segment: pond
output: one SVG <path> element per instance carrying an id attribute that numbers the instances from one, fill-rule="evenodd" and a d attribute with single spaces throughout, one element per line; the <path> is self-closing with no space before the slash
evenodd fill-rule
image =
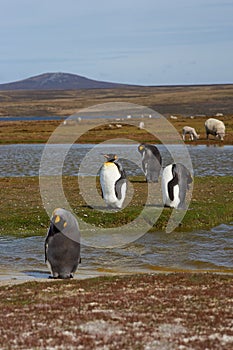
<path id="1" fill-rule="evenodd" d="M 160 271 L 207 271 L 229 273 L 233 273 L 233 222 L 232 225 L 221 225 L 209 231 L 202 230 L 190 233 L 169 233 L 161 232 L 147 233 L 136 241 L 119 248 L 97 248 L 82 245 L 81 252 L 82 262 L 76 274 L 76 278 L 84 278 L 103 274 L 116 273 L 114 274 L 127 273 L 153 272 Z M 4 237 L 0 237 L 0 280 L 6 279 L 10 276 L 18 279 L 39 278 L 47 278 L 49 275 L 49 271 L 44 261 L 44 237 L 36 237 L 22 238 Z"/>
<path id="2" fill-rule="evenodd" d="M 89 145 L 74 144 L 69 150 L 65 158 L 61 174 L 74 176 L 78 175 L 89 175 L 96 174 L 96 167 L 98 170 L 104 160 L 103 154 L 110 153 L 118 154 L 126 171 L 127 175 L 131 176 L 138 175 L 142 175 L 142 170 L 138 164 L 141 162 L 140 154 L 137 150 L 137 145 L 121 145 L 101 144 L 97 146 L 88 144 Z M 0 146 L 0 177 L 38 176 L 39 172 L 42 154 L 45 146 L 38 144 L 24 144 Z M 233 172 L 233 146 L 226 146 L 220 147 L 200 145 L 194 146 L 188 145 L 187 148 L 193 165 L 194 176 L 232 176 Z M 66 149 L 66 145 L 49 145 L 47 149 L 51 158 L 51 167 L 48 171 L 48 175 L 55 175 L 59 170 L 57 161 Z M 162 145 L 158 145 L 163 161 L 163 166 L 173 162 L 171 155 L 166 146 Z M 182 157 L 182 148 L 178 145 L 170 145 L 169 150 L 178 157 Z M 88 160 L 88 172 L 84 173 L 80 172 L 79 168 L 85 156 Z M 185 163 L 186 159 L 182 161 Z"/>

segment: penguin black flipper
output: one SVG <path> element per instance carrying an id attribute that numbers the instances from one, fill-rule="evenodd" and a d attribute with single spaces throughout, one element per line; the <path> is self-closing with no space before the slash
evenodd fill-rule
<path id="1" fill-rule="evenodd" d="M 100 183 L 100 190 L 102 199 L 104 199 L 104 195 L 101 182 Z M 103 169 L 103 166 L 101 166 L 97 174 L 97 175 L 101 176 L 100 175 Z"/>
<path id="2" fill-rule="evenodd" d="M 47 261 L 47 250 L 48 246 L 47 242 L 45 242 L 44 247 L 45 260 L 45 264 Z"/>
<path id="3" fill-rule="evenodd" d="M 172 167 L 172 173 L 173 177 L 172 180 L 169 181 L 167 185 L 168 187 L 168 194 L 171 201 L 175 200 L 174 199 L 174 188 L 177 184 L 178 186 L 178 176 L 176 164 L 173 164 Z"/>
<path id="4" fill-rule="evenodd" d="M 161 155 L 157 147 L 153 145 L 148 144 L 147 147 L 157 159 L 161 165 L 162 161 Z"/>
<path id="5" fill-rule="evenodd" d="M 189 184 L 193 182 L 192 177 L 189 171 L 183 164 L 179 163 L 178 163 L 176 168 L 177 170 L 179 186 L 179 192 L 180 202 L 178 208 L 184 208 L 185 202 L 186 192 L 189 188 Z"/>
<path id="6" fill-rule="evenodd" d="M 123 165 L 119 162 L 114 162 L 117 167 L 119 172 L 121 176 L 116 182 L 115 185 L 115 194 L 118 200 L 121 200 L 122 198 L 123 193 L 122 192 L 122 187 L 125 183 L 126 185 L 126 173 L 122 166 Z M 126 186 L 125 187 L 126 189 Z"/>
<path id="7" fill-rule="evenodd" d="M 122 166 L 122 164 L 118 162 L 114 162 L 117 167 L 119 172 L 121 176 L 120 180 L 121 179 L 126 179 L 126 173 Z"/>
<path id="8" fill-rule="evenodd" d="M 120 178 L 120 179 L 116 181 L 115 186 L 115 194 L 118 200 L 121 200 L 122 198 L 123 193 L 122 192 L 122 186 L 125 184 L 126 185 L 126 180 L 125 178 Z M 125 185 L 125 189 L 126 187 Z"/>
<path id="9" fill-rule="evenodd" d="M 100 186 L 101 196 L 103 200 L 104 198 L 104 196 L 102 186 Z"/>
<path id="10" fill-rule="evenodd" d="M 50 226 L 48 231 L 47 234 L 44 245 L 44 250 L 45 260 L 45 264 L 48 260 L 47 253 L 48 248 L 48 244 L 50 232 L 51 230 L 51 226 Z"/>

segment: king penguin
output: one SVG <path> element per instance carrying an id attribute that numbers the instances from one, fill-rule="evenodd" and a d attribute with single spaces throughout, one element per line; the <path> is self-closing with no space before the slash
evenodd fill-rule
<path id="1" fill-rule="evenodd" d="M 80 254 L 80 235 L 79 226 L 77 221 L 75 217 L 68 211 L 64 209 L 58 208 L 54 210 L 54 211 L 50 220 L 50 224 L 47 235 L 45 241 L 45 260 L 51 272 L 52 278 L 60 278 L 62 279 L 73 278 L 73 275 L 77 269 L 78 265 L 81 261 Z"/>
<path id="2" fill-rule="evenodd" d="M 157 147 L 153 145 L 143 143 L 138 146 L 138 150 L 140 153 L 142 157 L 142 168 L 144 173 L 146 177 L 146 181 L 148 182 L 157 183 L 160 173 L 162 164 L 162 160 L 161 155 Z"/>
<path id="3" fill-rule="evenodd" d="M 105 201 L 106 205 L 111 208 L 120 209 L 122 208 L 124 200 L 126 195 L 127 185 L 126 175 L 124 170 L 120 162 L 117 162 L 118 157 L 115 155 L 104 155 L 108 159 L 102 166 L 100 170 L 100 181 L 102 192 L 102 196 Z"/>
<path id="4" fill-rule="evenodd" d="M 185 209 L 185 201 L 186 193 L 189 188 L 189 186 L 192 182 L 192 177 L 188 169 L 181 163 L 171 164 L 165 167 L 162 174 L 162 191 L 164 207 L 165 206 L 171 207 L 177 209 Z"/>

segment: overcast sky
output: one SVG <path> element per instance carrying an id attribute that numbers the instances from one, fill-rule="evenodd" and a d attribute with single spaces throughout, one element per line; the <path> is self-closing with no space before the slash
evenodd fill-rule
<path id="1" fill-rule="evenodd" d="M 233 83 L 233 0 L 78 0 L 0 0 L 0 83 L 10 82 L 47 72 L 62 72 L 73 73 L 99 80 L 127 83 L 149 85 L 220 83 Z"/>

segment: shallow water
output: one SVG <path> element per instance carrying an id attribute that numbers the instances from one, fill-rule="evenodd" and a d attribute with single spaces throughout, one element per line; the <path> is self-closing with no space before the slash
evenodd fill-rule
<path id="1" fill-rule="evenodd" d="M 114 153 L 118 154 L 126 171 L 127 175 L 142 175 L 140 154 L 137 150 L 137 145 L 121 145 L 101 144 L 97 146 L 93 145 L 88 145 L 74 144 L 67 153 L 62 169 L 62 174 L 74 176 L 78 175 L 91 175 L 96 174 L 104 160 L 103 154 L 110 153 Z M 0 177 L 38 176 L 40 168 L 42 154 L 45 146 L 38 144 L 28 144 L 16 145 L 4 145 L 0 146 Z M 214 146 L 198 145 L 197 146 L 187 145 L 187 148 L 190 155 L 195 176 L 218 176 L 233 175 L 233 146 L 226 146 L 218 147 Z M 50 159 L 45 174 L 51 175 L 55 175 L 60 172 L 59 165 L 57 161 L 63 153 L 66 146 L 62 145 L 48 145 Z M 174 161 L 165 145 L 158 145 L 163 161 L 163 167 Z M 182 148 L 178 145 L 170 145 L 169 147 L 173 154 L 182 160 Z M 88 162 L 87 167 L 83 165 Z M 183 159 L 184 164 L 187 160 Z"/>
<path id="2" fill-rule="evenodd" d="M 107 249 L 102 249 L 93 247 L 83 246 L 81 250 L 82 262 L 76 274 L 77 279 L 105 274 L 115 274 L 169 271 L 207 271 L 229 273 L 233 273 L 233 222 L 232 225 L 221 225 L 209 231 L 200 231 L 185 233 L 173 233 L 167 234 L 163 232 L 148 233 L 136 241 L 122 247 Z M 44 261 L 44 237 L 36 237 L 26 238 L 0 237 L 0 280 L 11 278 L 19 279 L 30 278 L 47 278 L 49 275 L 49 271 Z"/>

